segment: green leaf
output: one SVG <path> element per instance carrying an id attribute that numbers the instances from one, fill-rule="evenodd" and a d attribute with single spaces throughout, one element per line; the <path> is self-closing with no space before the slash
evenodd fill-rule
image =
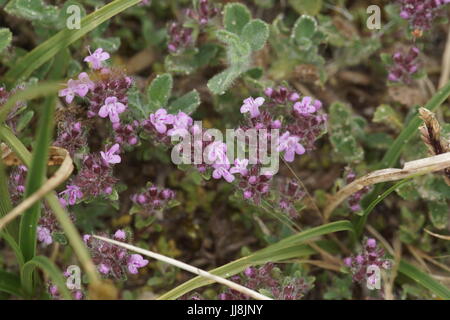
<path id="1" fill-rule="evenodd" d="M 172 76 L 169 74 L 163 74 L 156 77 L 152 82 L 148 88 L 147 91 L 148 100 L 151 106 L 151 109 L 154 110 L 166 107 L 168 101 L 172 92 L 173 82 Z"/>
<path id="2" fill-rule="evenodd" d="M 224 11 L 223 24 L 224 22 L 225 29 L 229 31 L 239 35 L 242 31 L 244 27 L 251 19 L 251 14 L 248 8 L 243 4 L 234 2 L 236 3 L 230 3 L 225 6 Z"/>
<path id="3" fill-rule="evenodd" d="M 0 270 L 0 292 L 5 292 L 14 295 L 18 297 L 23 297 L 23 293 L 21 289 L 21 285 L 19 277 L 11 273 L 7 272 L 3 270 Z"/>
<path id="4" fill-rule="evenodd" d="M 168 109 L 169 113 L 175 114 L 179 111 L 185 112 L 187 114 L 192 114 L 197 108 L 200 104 L 200 97 L 196 89 L 184 95 L 173 102 Z"/>
<path id="5" fill-rule="evenodd" d="M 450 290 L 435 280 L 427 274 L 423 272 L 414 266 L 410 264 L 403 260 L 401 260 L 398 269 L 398 271 L 421 285 L 429 290 L 435 294 L 439 297 L 445 299 L 450 299 Z"/>
<path id="6" fill-rule="evenodd" d="M 427 203 L 430 219 L 434 227 L 438 229 L 443 229 L 447 226 L 448 222 L 449 212 L 450 214 L 449 207 L 447 201 L 431 201 Z"/>
<path id="7" fill-rule="evenodd" d="M 6 49 L 10 44 L 12 40 L 12 35 L 11 31 L 7 28 L 0 28 L 0 53 Z"/>
<path id="8" fill-rule="evenodd" d="M 92 45 L 93 49 L 99 48 L 103 48 L 106 52 L 112 53 L 118 50 L 121 44 L 121 39 L 118 37 L 111 37 L 109 38 L 97 38 L 92 41 Z"/>
<path id="9" fill-rule="evenodd" d="M 402 120 L 401 119 L 399 115 L 392 107 L 388 105 L 383 104 L 376 108 L 373 119 L 373 122 L 378 123 L 382 123 L 387 125 L 397 130 L 401 130 L 403 126 Z"/>
<path id="10" fill-rule="evenodd" d="M 307 241 L 323 235 L 341 231 L 349 231 L 353 232 L 352 224 L 348 221 L 344 220 L 327 224 L 304 231 L 284 239 L 275 244 L 271 245 L 248 256 L 241 258 L 211 271 L 210 273 L 227 278 L 241 272 L 250 266 L 260 265 L 269 262 L 276 262 L 306 256 L 316 252 L 303 243 Z M 162 295 L 157 299 L 166 300 L 175 299 L 191 291 L 208 284 L 213 283 L 209 280 L 198 276 Z"/>
<path id="11" fill-rule="evenodd" d="M 231 86 L 236 79 L 241 75 L 241 72 L 236 70 L 232 68 L 229 68 L 216 75 L 212 78 L 209 80 L 207 85 L 209 89 L 210 89 L 212 93 L 220 95 L 224 94 Z"/>
<path id="12" fill-rule="evenodd" d="M 302 15 L 296 22 L 292 30 L 292 38 L 300 45 L 299 41 L 303 39 L 307 39 L 311 40 L 316 32 L 317 28 L 317 24 L 316 20 L 312 17 L 307 15 Z"/>
<path id="13" fill-rule="evenodd" d="M 33 275 L 37 267 L 42 270 L 43 270 L 57 287 L 59 291 L 65 299 L 71 300 L 72 299 L 71 295 L 66 286 L 66 280 L 63 276 L 61 271 L 58 268 L 51 260 L 46 257 L 42 256 L 36 256 L 25 264 L 21 270 L 21 282 L 25 292 L 29 295 L 33 293 Z"/>
<path id="14" fill-rule="evenodd" d="M 336 153 L 343 158 L 344 162 L 357 162 L 362 160 L 364 156 L 364 151 L 355 138 L 356 132 L 358 128 L 355 125 L 353 113 L 350 107 L 344 104 L 338 102 L 331 105 L 329 114 L 330 140 Z"/>
<path id="15" fill-rule="evenodd" d="M 253 51 L 259 50 L 263 48 L 269 36 L 269 28 L 267 24 L 263 21 L 259 19 L 255 19 L 246 24 L 242 31 L 241 38 L 242 39 L 249 43 Z"/>
<path id="16" fill-rule="evenodd" d="M 320 11 L 322 7 L 322 0 L 289 0 L 289 4 L 300 14 L 317 15 Z"/>
<path id="17" fill-rule="evenodd" d="M 34 49 L 18 61 L 15 66 L 10 69 L 6 74 L 4 78 L 10 87 L 15 83 L 29 76 L 32 72 L 51 59 L 61 50 L 67 47 L 109 19 L 132 6 L 141 2 L 141 0 L 115 0 L 82 19 L 81 24 L 81 29 L 70 30 L 65 28 L 49 39 Z"/>
<path id="18" fill-rule="evenodd" d="M 45 23 L 46 25 L 50 25 L 56 22 L 58 17 L 58 13 L 59 9 L 55 6 L 51 6 L 46 4 L 43 0 L 12 0 L 5 6 L 5 11 L 9 14 L 26 19 L 32 21 L 37 21 Z"/>

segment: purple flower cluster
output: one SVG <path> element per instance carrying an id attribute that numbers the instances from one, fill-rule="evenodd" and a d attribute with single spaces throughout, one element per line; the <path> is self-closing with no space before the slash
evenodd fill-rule
<path id="1" fill-rule="evenodd" d="M 278 206 L 283 212 L 287 213 L 290 217 L 294 218 L 298 216 L 297 210 L 295 207 L 295 203 L 302 199 L 304 197 L 305 193 L 295 180 L 291 180 L 286 183 L 282 184 L 280 187 Z"/>
<path id="2" fill-rule="evenodd" d="M 376 240 L 372 238 L 368 238 L 364 243 L 362 252 L 356 256 L 348 257 L 344 259 L 344 264 L 349 267 L 353 276 L 353 280 L 360 283 L 365 280 L 370 283 L 375 284 L 376 278 L 375 272 L 371 272 L 367 269 L 371 266 L 375 266 L 381 269 L 385 269 L 386 270 L 391 268 L 391 261 L 385 258 L 384 249 L 377 246 Z"/>
<path id="3" fill-rule="evenodd" d="M 420 52 L 417 47 L 411 47 L 408 53 L 402 52 L 397 52 L 392 56 L 393 64 L 389 71 L 388 80 L 395 82 L 402 82 L 407 84 L 411 84 L 412 75 L 416 73 L 419 68 L 418 57 Z"/>
<path id="4" fill-rule="evenodd" d="M 212 4 L 209 3 L 209 0 L 199 0 L 196 8 L 186 10 L 186 16 L 187 16 L 197 22 L 200 26 L 204 26 L 208 24 L 210 20 L 219 14 L 219 8 L 218 8 Z"/>
<path id="5" fill-rule="evenodd" d="M 245 270 L 243 275 L 237 275 L 232 277 L 231 280 L 246 287 L 256 291 L 264 290 L 270 293 L 273 298 L 277 300 L 299 300 L 311 289 L 311 285 L 306 282 L 304 278 L 298 277 L 284 277 L 276 276 L 277 271 L 273 263 L 268 263 L 258 268 L 250 267 Z M 224 300 L 248 300 L 251 298 L 233 289 L 227 289 L 226 291 L 219 295 L 219 299 Z"/>
<path id="6" fill-rule="evenodd" d="M 100 47 L 84 59 L 90 66 L 93 71 L 93 79 L 85 72 L 80 73 L 77 80 L 70 79 L 67 84 L 66 88 L 60 90 L 59 96 L 64 98 L 67 103 L 72 103 L 75 97 L 85 98 L 88 102 L 88 109 L 87 116 L 91 118 L 97 115 L 103 118 L 109 118 L 113 124 L 120 122 L 120 114 L 126 110 L 128 101 L 127 93 L 133 83 L 132 79 L 119 70 L 114 70 L 103 66 L 103 62 L 109 59 L 111 56 Z"/>
<path id="7" fill-rule="evenodd" d="M 62 231 L 56 218 L 53 213 L 48 206 L 44 204 L 43 209 L 43 213 L 38 222 L 37 231 L 37 236 L 38 240 L 43 246 L 47 246 L 53 243 L 53 233 L 58 232 L 62 232 Z M 71 214 L 69 216 L 73 223 L 75 221 L 75 216 Z M 60 200 L 62 204 L 65 202 Z"/>
<path id="8" fill-rule="evenodd" d="M 142 209 L 142 212 L 147 215 L 152 215 L 161 210 L 168 205 L 169 201 L 173 200 L 175 197 L 175 192 L 169 189 L 160 189 L 154 186 L 149 186 L 145 192 L 140 193 L 132 195 L 131 200 Z"/>
<path id="9" fill-rule="evenodd" d="M 87 141 L 86 132 L 83 128 L 81 121 L 76 121 L 70 117 L 68 117 L 62 121 L 61 121 L 58 127 L 58 131 L 56 140 L 54 144 L 55 146 L 63 148 L 67 150 L 72 157 L 83 148 L 87 146 Z"/>
<path id="10" fill-rule="evenodd" d="M 139 122 L 135 120 L 135 121 L 132 122 L 128 124 L 116 123 L 113 124 L 114 136 L 114 141 L 119 144 L 124 145 L 132 145 L 130 146 L 136 145 L 139 141 L 138 133 L 137 133 L 139 126 L 140 128 Z"/>
<path id="11" fill-rule="evenodd" d="M 192 33 L 193 29 L 182 26 L 179 22 L 172 22 L 169 27 L 168 30 L 169 39 L 168 48 L 171 53 L 178 53 L 192 45 L 193 41 Z"/>
<path id="12" fill-rule="evenodd" d="M 350 208 L 353 212 L 357 212 L 362 210 L 360 203 L 362 198 L 364 197 L 364 195 L 368 193 L 370 189 L 369 187 L 363 187 L 362 189 L 355 193 L 351 195 L 348 199 L 348 203 Z M 349 184 L 355 180 L 356 176 L 356 175 L 353 170 L 350 169 L 346 170 L 348 171 L 346 175 L 346 183 Z"/>
<path id="13" fill-rule="evenodd" d="M 21 200 L 24 192 L 25 192 L 26 176 L 28 170 L 26 166 L 22 165 L 19 165 L 12 170 L 10 174 L 9 185 L 9 192 L 13 203 L 16 204 Z"/>
<path id="14" fill-rule="evenodd" d="M 108 150 L 99 154 L 88 154 L 83 160 L 80 172 L 78 174 L 60 195 L 65 200 L 67 205 L 73 205 L 83 198 L 90 197 L 107 196 L 112 193 L 114 186 L 118 180 L 113 175 L 113 165 L 121 162 L 121 157 L 115 153 L 119 150 L 119 145 L 115 144 Z"/>
<path id="15" fill-rule="evenodd" d="M 431 28 L 434 19 L 441 14 L 441 10 L 444 5 L 450 2 L 450 0 L 399 0 L 401 8 L 400 17 L 408 21 L 413 29 L 423 31 Z"/>
<path id="16" fill-rule="evenodd" d="M 127 250 L 117 246 L 95 238 L 89 235 L 84 235 L 83 239 L 91 254 L 93 261 L 96 265 L 100 273 L 106 276 L 111 276 L 117 279 L 125 279 L 127 273 L 132 274 L 137 274 L 139 269 L 144 267 L 148 264 L 148 260 L 144 259 L 140 254 L 129 254 Z M 122 230 L 117 230 L 113 236 L 114 239 L 120 241 L 125 241 L 127 237 L 126 233 Z M 107 235 L 103 234 L 99 235 L 106 237 Z"/>

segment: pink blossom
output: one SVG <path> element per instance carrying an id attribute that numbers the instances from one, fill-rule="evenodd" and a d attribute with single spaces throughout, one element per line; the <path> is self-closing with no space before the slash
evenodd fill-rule
<path id="1" fill-rule="evenodd" d="M 236 159 L 235 159 L 234 163 L 234 167 L 230 169 L 230 173 L 233 174 L 238 173 L 244 176 L 247 175 L 248 171 L 247 168 L 249 161 L 248 159 L 242 159 L 244 160 Z"/>
<path id="2" fill-rule="evenodd" d="M 235 177 L 231 174 L 226 165 L 215 165 L 214 168 L 212 175 L 214 179 L 219 179 L 223 177 L 226 181 L 230 183 L 234 181 Z"/>
<path id="3" fill-rule="evenodd" d="M 90 55 L 86 57 L 85 57 L 84 61 L 89 63 L 91 68 L 95 70 L 100 69 L 102 66 L 102 61 L 104 61 L 110 58 L 110 54 L 108 52 L 104 52 L 102 48 L 98 48 L 98 49 L 93 52 L 95 53 L 90 53 Z"/>
<path id="4" fill-rule="evenodd" d="M 114 235 L 114 238 L 118 240 L 125 240 L 126 238 L 126 234 L 122 229 L 121 231 L 120 229 L 116 231 Z"/>
<path id="5" fill-rule="evenodd" d="M 128 266 L 128 269 L 131 274 L 137 274 L 138 272 L 138 268 L 140 268 L 144 267 L 148 264 L 148 260 L 144 259 L 143 258 L 141 255 L 137 254 L 132 254 L 129 258 L 127 266 Z"/>
<path id="6" fill-rule="evenodd" d="M 120 146 L 119 144 L 115 144 L 108 150 L 106 150 L 106 152 L 101 151 L 100 153 L 102 158 L 106 165 L 112 164 L 116 164 L 121 162 L 121 157 L 115 153 L 119 152 Z"/>
<path id="7" fill-rule="evenodd" d="M 105 99 L 105 103 L 100 109 L 98 115 L 103 118 L 109 117 L 112 123 L 116 123 L 120 121 L 119 117 L 119 113 L 120 114 L 126 110 L 126 106 L 120 102 L 119 102 L 117 98 L 113 96 L 114 97 L 109 97 Z"/>
<path id="8" fill-rule="evenodd" d="M 217 141 L 212 143 L 207 147 L 207 158 L 211 163 L 222 164 L 226 164 L 230 165 L 228 159 L 226 155 L 227 149 L 226 144 L 222 142 Z"/>
<path id="9" fill-rule="evenodd" d="M 78 186 L 74 185 L 68 185 L 64 191 L 59 194 L 60 196 L 67 195 L 69 205 L 75 205 L 77 199 L 81 199 L 83 196 L 83 194 Z"/>
<path id="10" fill-rule="evenodd" d="M 301 101 L 296 102 L 293 107 L 295 111 L 296 111 L 301 114 L 305 115 L 306 114 L 310 114 L 315 112 L 319 109 L 320 109 L 322 105 L 320 101 L 318 100 L 314 101 L 314 103 L 312 102 L 312 98 L 307 96 L 308 97 L 304 97 Z"/>
<path id="11" fill-rule="evenodd" d="M 291 136 L 289 132 L 287 130 L 280 138 L 278 149 L 279 152 L 285 151 L 284 158 L 287 162 L 291 162 L 294 160 L 295 154 L 296 154 L 300 155 L 305 153 L 305 148 L 299 142 L 300 138 L 296 136 Z"/>
<path id="12" fill-rule="evenodd" d="M 68 87 L 59 91 L 59 97 L 65 97 L 65 101 L 68 103 L 71 103 L 75 97 L 78 85 L 78 81 L 71 79 L 69 79 L 67 86 Z"/>
<path id="13" fill-rule="evenodd" d="M 76 82 L 76 86 L 74 89 L 75 93 L 77 93 L 80 97 L 84 97 L 90 91 L 88 90 L 93 90 L 95 86 L 94 82 L 91 81 L 88 74 L 84 72 L 83 72 L 79 74 L 77 84 Z"/>
<path id="14" fill-rule="evenodd" d="M 110 267 L 105 264 L 100 264 L 98 267 L 98 269 L 101 274 L 105 274 L 105 275 L 109 273 L 110 271 Z"/>
<path id="15" fill-rule="evenodd" d="M 49 229 L 45 227 L 37 226 L 37 234 L 38 240 L 44 244 L 45 245 L 50 245 L 53 241 L 50 230 Z"/>
<path id="16" fill-rule="evenodd" d="M 193 125 L 193 120 L 190 116 L 183 112 L 179 111 L 179 112 L 174 118 L 173 124 L 173 128 L 166 133 L 170 136 L 178 135 L 181 136 L 187 135 L 189 127 Z"/>
<path id="17" fill-rule="evenodd" d="M 249 112 L 250 114 L 251 119 L 260 115 L 259 107 L 263 105 L 265 101 L 264 97 L 259 97 L 255 99 L 254 100 L 251 96 L 243 101 L 245 103 L 240 107 L 240 112 L 243 113 Z"/>
<path id="18" fill-rule="evenodd" d="M 175 116 L 167 113 L 167 112 L 164 108 L 160 108 L 154 113 L 150 115 L 150 121 L 158 132 L 162 134 L 166 133 L 167 129 L 167 125 L 173 124 L 175 119 Z"/>

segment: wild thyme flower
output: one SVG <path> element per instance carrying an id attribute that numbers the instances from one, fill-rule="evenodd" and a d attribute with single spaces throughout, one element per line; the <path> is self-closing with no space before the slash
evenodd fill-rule
<path id="1" fill-rule="evenodd" d="M 126 274 L 137 274 L 139 269 L 144 267 L 148 264 L 148 260 L 144 259 L 140 254 L 131 254 L 125 249 L 95 238 L 89 235 L 84 235 L 83 239 L 90 252 L 93 261 L 101 274 L 122 280 L 126 279 Z M 123 231 L 116 231 L 112 238 L 121 241 L 125 241 L 126 237 Z M 104 233 L 99 235 L 107 237 Z"/>
<path id="2" fill-rule="evenodd" d="M 192 33 L 193 29 L 184 27 L 177 22 L 172 22 L 169 27 L 168 30 L 169 39 L 168 48 L 171 53 L 177 53 L 190 46 L 193 42 Z"/>
<path id="3" fill-rule="evenodd" d="M 302 199 L 304 197 L 305 193 L 295 180 L 290 180 L 286 183 L 283 183 L 280 187 L 279 193 L 278 208 L 279 208 L 293 218 L 297 217 L 298 213 L 295 207 L 295 203 Z"/>
<path id="4" fill-rule="evenodd" d="M 240 111 L 242 113 L 250 113 L 250 117 L 253 118 L 258 117 L 260 114 L 259 107 L 263 105 L 265 100 L 264 98 L 260 97 L 259 97 L 255 99 L 251 97 L 250 97 L 242 101 L 245 103 L 241 106 Z"/>
<path id="5" fill-rule="evenodd" d="M 116 96 L 106 97 L 104 104 L 100 109 L 98 115 L 103 118 L 109 117 L 110 121 L 114 124 L 114 123 L 118 123 L 120 120 L 119 115 L 125 111 L 126 110 L 126 106 L 118 100 Z"/>
<path id="6" fill-rule="evenodd" d="M 169 202 L 175 198 L 175 192 L 169 189 L 162 189 L 154 186 L 150 186 L 143 192 L 132 195 L 131 200 L 140 208 L 142 213 L 146 215 L 153 215 L 159 211 L 162 211 L 169 203 Z"/>
<path id="7" fill-rule="evenodd" d="M 391 264 L 390 260 L 386 259 L 385 256 L 384 249 L 379 247 L 375 239 L 369 238 L 364 241 L 362 252 L 356 256 L 348 257 L 344 259 L 344 264 L 349 267 L 351 272 L 353 276 L 353 280 L 360 283 L 366 280 L 373 281 L 375 276 L 375 272 L 369 272 L 368 268 L 371 266 L 375 266 L 381 269 L 385 269 L 386 270 L 391 268 Z"/>
<path id="8" fill-rule="evenodd" d="M 104 51 L 102 48 L 98 48 L 92 54 L 90 51 L 90 55 L 84 58 L 84 61 L 88 63 L 92 69 L 97 70 L 102 68 L 103 62 L 104 61 L 108 60 L 110 58 L 110 54 L 109 53 Z"/>
<path id="9" fill-rule="evenodd" d="M 119 155 L 115 154 L 120 151 L 120 147 L 119 144 L 115 144 L 108 149 L 104 152 L 102 151 L 100 152 L 101 156 L 102 159 L 105 165 L 108 166 L 120 163 L 121 162 L 121 158 Z"/>
<path id="10" fill-rule="evenodd" d="M 115 123 L 113 124 L 114 136 L 114 141 L 122 145 L 124 144 L 127 145 L 135 145 L 139 142 L 139 138 L 137 132 L 137 131 L 139 127 L 139 123 L 138 121 L 134 121 L 131 123 L 127 124 Z"/>
<path id="11" fill-rule="evenodd" d="M 247 171 L 240 174 L 237 181 L 237 186 L 242 192 L 244 199 L 252 201 L 256 204 L 260 204 L 263 198 L 269 195 L 270 187 L 270 182 L 273 176 L 268 173 L 261 173 L 261 165 L 252 165 Z"/>
<path id="12" fill-rule="evenodd" d="M 28 169 L 23 165 L 19 165 L 12 170 L 10 174 L 9 185 L 9 191 L 13 203 L 16 204 L 21 200 L 25 191 L 26 177 L 26 176 Z"/>
<path id="13" fill-rule="evenodd" d="M 320 138 L 326 131 L 327 125 L 327 114 L 321 114 L 301 113 L 297 110 L 293 108 L 292 117 L 287 126 L 287 130 L 290 134 L 294 136 L 299 137 L 299 143 L 304 147 L 306 151 L 310 151 L 314 149 L 314 144 L 316 140 Z M 313 104 L 316 108 L 316 113 L 320 105 L 317 101 Z"/>
<path id="14" fill-rule="evenodd" d="M 246 287 L 256 291 L 263 290 L 277 300 L 299 300 L 311 289 L 311 285 L 303 278 L 299 277 L 285 277 L 280 274 L 280 270 L 277 271 L 273 263 L 268 263 L 258 268 L 250 267 L 246 269 L 242 275 L 237 275 L 232 277 L 231 280 Z M 218 296 L 220 300 L 249 300 L 250 297 L 232 289 L 228 289 Z"/>
<path id="15" fill-rule="evenodd" d="M 212 4 L 209 3 L 209 0 L 199 0 L 197 6 L 193 9 L 187 9 L 186 11 L 186 15 L 190 18 L 196 21 L 200 26 L 204 26 L 208 24 L 210 20 L 211 19 L 218 15 L 220 11 L 217 7 Z"/>
<path id="16" fill-rule="evenodd" d="M 411 84 L 412 75 L 418 71 L 419 67 L 418 57 L 420 52 L 417 47 L 411 47 L 408 53 L 402 52 L 400 51 L 395 53 L 392 58 L 393 60 L 393 64 L 389 70 L 388 80 L 394 82 L 402 82 L 406 84 Z"/>
<path id="17" fill-rule="evenodd" d="M 62 199 L 68 204 L 72 206 L 76 204 L 77 200 L 81 199 L 83 197 L 83 193 L 80 188 L 76 185 L 67 185 L 66 189 L 59 194 Z"/>
<path id="18" fill-rule="evenodd" d="M 88 73 L 83 72 L 78 75 L 78 80 L 69 79 L 67 84 L 67 88 L 63 89 L 59 91 L 59 97 L 65 97 L 66 103 L 72 103 L 75 96 L 84 97 L 86 96 L 88 92 L 94 88 L 94 83 L 90 79 Z"/>
<path id="19" fill-rule="evenodd" d="M 53 241 L 53 233 L 62 232 L 59 223 L 54 215 L 52 211 L 48 206 L 44 204 L 43 209 L 43 213 L 39 219 L 38 223 L 37 232 L 38 241 L 45 245 L 45 246 L 50 245 Z M 75 223 L 75 217 L 73 214 L 69 214 L 70 219 Z M 66 200 L 60 199 L 61 204 L 64 206 Z"/>
<path id="20" fill-rule="evenodd" d="M 63 121 L 61 121 L 58 127 L 58 131 L 56 140 L 54 144 L 55 146 L 63 148 L 67 150 L 72 157 L 83 148 L 87 146 L 87 140 L 86 133 L 80 121 L 75 122 L 72 118 L 68 117 Z"/>
<path id="21" fill-rule="evenodd" d="M 362 198 L 364 197 L 364 195 L 368 193 L 370 189 L 369 187 L 364 187 L 359 191 L 353 194 L 348 198 L 348 202 L 350 209 L 354 212 L 358 212 L 362 210 L 360 203 Z M 348 184 L 354 181 L 356 177 L 356 175 L 353 170 L 349 169 L 347 169 L 346 179 L 346 183 Z"/>
<path id="22" fill-rule="evenodd" d="M 450 2 L 450 0 L 398 0 L 401 7 L 400 16 L 402 18 L 409 21 L 410 24 L 413 29 L 421 31 L 425 30 L 430 29 L 435 18 L 442 14 L 442 9 L 444 5 Z"/>
<path id="23" fill-rule="evenodd" d="M 128 90 L 130 89 L 133 82 L 131 78 L 118 69 L 101 69 L 94 80 L 95 87 L 87 96 L 89 104 L 88 111 L 88 117 L 91 118 L 98 115 L 102 116 L 105 114 L 110 117 L 112 123 L 116 123 L 120 114 L 125 110 L 128 104 Z M 100 115 L 100 111 L 103 107 L 102 114 Z"/>
<path id="24" fill-rule="evenodd" d="M 90 197 L 106 196 L 111 194 L 118 180 L 113 175 L 113 169 L 110 162 L 106 164 L 104 159 L 99 154 L 90 154 L 85 157 L 82 164 L 81 170 L 73 180 L 71 185 L 72 191 L 65 196 L 69 196 L 69 201 L 73 202 L 70 197 L 75 197 L 76 199 Z M 82 197 L 78 197 L 81 193 Z"/>
<path id="25" fill-rule="evenodd" d="M 292 136 L 289 131 L 287 131 L 280 137 L 278 149 L 276 149 L 280 152 L 284 152 L 284 158 L 287 162 L 291 162 L 294 160 L 295 154 L 301 155 L 305 153 L 305 149 L 301 143 L 300 145 L 300 138 L 297 136 Z"/>
<path id="26" fill-rule="evenodd" d="M 273 102 L 275 104 L 280 105 L 284 105 L 288 103 L 289 102 L 295 102 L 299 100 L 300 99 L 300 95 L 296 92 L 288 89 L 286 87 L 280 86 L 280 87 L 276 89 L 272 88 L 268 88 L 264 91 L 267 97 L 270 97 L 269 102 Z"/>

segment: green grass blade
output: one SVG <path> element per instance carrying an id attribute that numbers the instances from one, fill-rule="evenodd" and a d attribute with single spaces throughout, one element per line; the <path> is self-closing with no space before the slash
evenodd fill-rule
<path id="1" fill-rule="evenodd" d="M 48 152 L 53 132 L 55 106 L 56 104 L 56 95 L 51 95 L 45 99 L 43 108 L 40 111 L 40 118 L 36 142 L 34 146 L 32 160 L 27 176 L 26 188 L 24 197 L 27 198 L 41 187 L 46 178 L 48 157 Z M 37 225 L 41 211 L 41 201 L 38 201 L 29 209 L 25 212 L 20 221 L 19 240 L 19 245 L 23 254 L 25 261 L 32 259 L 35 256 L 37 239 L 36 238 Z M 65 72 L 70 54 L 67 49 L 61 51 L 57 56 L 53 65 L 49 73 L 50 80 L 58 79 Z"/>
<path id="2" fill-rule="evenodd" d="M 275 244 L 271 245 L 248 256 L 234 261 L 211 271 L 212 274 L 227 278 L 240 272 L 253 265 L 260 265 L 269 262 L 276 262 L 309 255 L 315 252 L 307 245 L 304 242 L 323 235 L 341 231 L 348 231 L 353 232 L 353 225 L 348 221 L 338 221 L 310 229 L 284 239 Z M 166 300 L 175 299 L 191 291 L 203 286 L 210 284 L 210 280 L 200 277 L 196 277 L 190 280 L 159 297 L 159 299 Z"/>
<path id="3" fill-rule="evenodd" d="M 50 82 L 46 83 L 41 81 L 40 83 L 28 86 L 24 90 L 20 90 L 10 97 L 6 103 L 1 107 L 0 112 L 0 123 L 3 123 L 11 109 L 15 106 L 17 102 L 22 101 L 26 101 L 41 97 L 43 97 L 56 92 L 61 88 L 60 84 L 56 82 Z"/>
<path id="4" fill-rule="evenodd" d="M 7 272 L 3 270 L 0 270 L 0 292 L 5 292 L 18 297 L 23 297 L 23 294 L 21 288 L 20 278 L 17 276 L 11 273 Z"/>
<path id="5" fill-rule="evenodd" d="M 55 97 L 48 97 L 44 103 L 39 124 L 36 144 L 35 142 L 31 166 L 27 175 L 27 180 L 24 198 L 28 197 L 39 189 L 42 185 L 46 176 L 48 156 L 49 144 L 53 128 L 53 118 L 56 100 Z M 24 213 L 21 219 L 20 226 L 19 244 L 24 256 L 25 261 L 29 261 L 35 256 L 36 246 L 36 231 L 41 209 L 41 201 L 38 201 L 29 209 Z"/>
<path id="6" fill-rule="evenodd" d="M 71 295 L 66 286 L 66 279 L 64 278 L 62 273 L 54 263 L 46 257 L 42 256 L 36 256 L 31 260 L 26 263 L 21 270 L 21 281 L 24 291 L 28 294 L 33 294 L 33 275 L 37 267 L 38 268 L 44 271 L 58 288 L 59 293 L 66 299 L 72 299 Z"/>
<path id="7" fill-rule="evenodd" d="M 8 145 L 15 153 L 18 158 L 22 161 L 24 165 L 28 167 L 31 163 L 31 155 L 30 153 L 23 144 L 14 134 L 9 128 L 4 125 L 0 125 L 0 141 L 2 141 Z"/>
<path id="8" fill-rule="evenodd" d="M 6 173 L 4 164 L 1 158 L 0 160 L 0 218 L 4 216 L 12 210 L 12 205 L 8 185 L 9 178 Z M 18 235 L 18 225 L 16 221 L 14 221 L 6 227 L 6 230 L 17 239 Z"/>
<path id="9" fill-rule="evenodd" d="M 35 70 L 54 57 L 57 53 L 82 37 L 87 33 L 91 31 L 107 20 L 127 9 L 141 2 L 141 0 L 115 0 L 85 17 L 81 21 L 81 28 L 72 30 L 66 28 L 44 42 L 30 52 L 17 62 L 18 63 L 6 73 L 4 79 L 10 86 L 17 82 L 30 76 Z"/>
<path id="10" fill-rule="evenodd" d="M 381 202 L 389 195 L 394 191 L 404 184 L 408 182 L 413 178 L 411 176 L 410 178 L 404 179 L 392 186 L 384 192 L 373 201 L 369 204 L 369 205 L 364 211 L 362 217 L 358 216 L 358 218 L 356 221 L 355 225 L 355 229 L 357 236 L 361 235 L 366 222 L 368 216 L 376 206 L 377 204 Z"/>
<path id="11" fill-rule="evenodd" d="M 432 292 L 442 299 L 450 300 L 450 289 L 444 286 L 435 280 L 430 276 L 412 265 L 401 259 L 398 271 L 418 283 Z"/>
<path id="12" fill-rule="evenodd" d="M 18 244 L 14 238 L 7 232 L 5 231 L 1 231 L 0 234 L 0 238 L 3 238 L 13 250 L 15 254 L 19 267 L 22 267 L 24 263 L 24 261 L 22 253 Z"/>

